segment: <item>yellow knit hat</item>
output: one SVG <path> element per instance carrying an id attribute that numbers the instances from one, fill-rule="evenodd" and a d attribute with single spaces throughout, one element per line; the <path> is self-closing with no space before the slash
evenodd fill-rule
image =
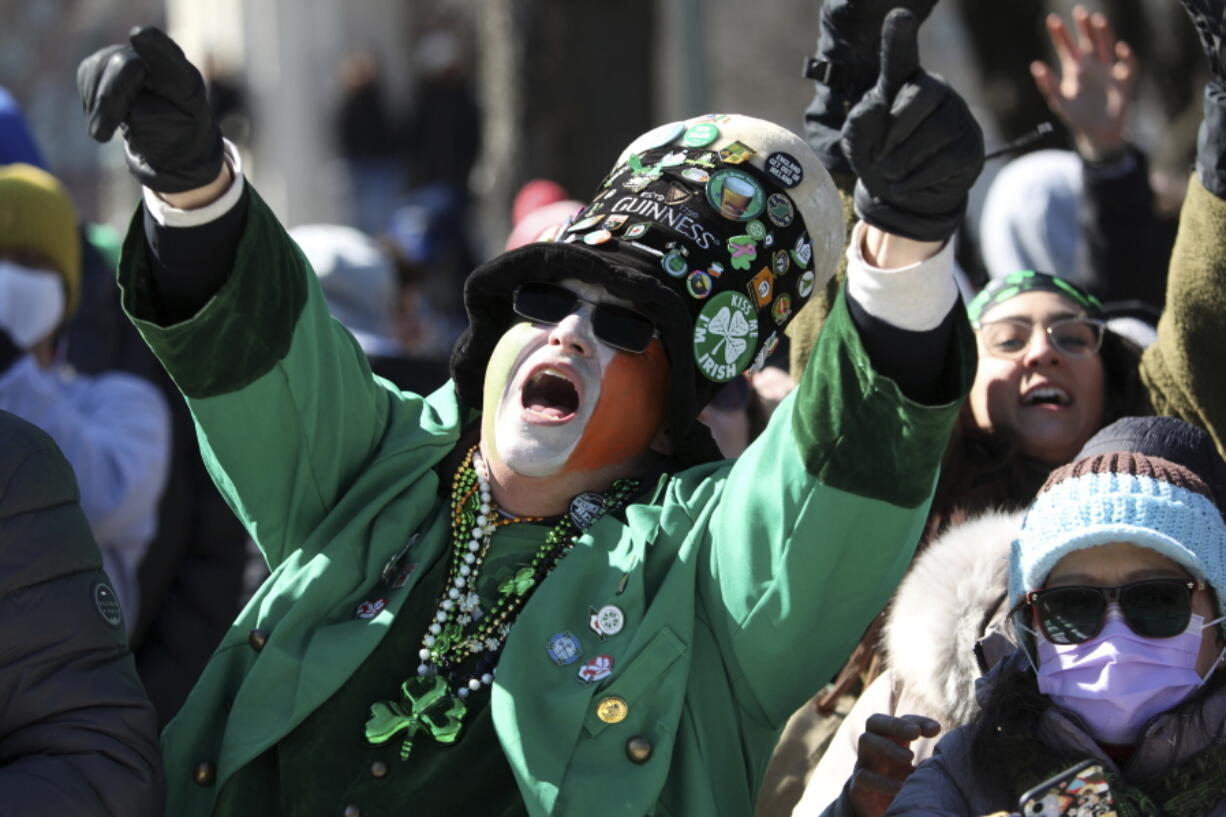
<path id="1" fill-rule="evenodd" d="M 65 281 L 66 319 L 74 313 L 79 299 L 81 271 L 81 250 L 75 209 L 66 189 L 50 174 L 32 165 L 18 163 L 0 166 L 0 250 L 22 249 L 36 252 L 49 260 Z"/>

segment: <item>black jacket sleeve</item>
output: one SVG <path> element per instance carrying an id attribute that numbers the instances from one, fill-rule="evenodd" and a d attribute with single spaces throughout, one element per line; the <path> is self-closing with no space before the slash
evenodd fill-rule
<path id="1" fill-rule="evenodd" d="M 1161 222 L 1155 212 L 1153 191 L 1150 187 L 1146 155 L 1129 145 L 1122 158 L 1107 164 L 1083 163 L 1083 188 L 1079 218 L 1079 228 L 1082 236 L 1080 266 L 1088 273 L 1087 288 L 1105 302 L 1138 301 L 1160 312 L 1164 303 L 1167 269 L 1174 236 Z"/>
<path id="2" fill-rule="evenodd" d="M 69 465 L 46 434 L 12 415 L 0 411 L 0 620 L 4 622 L 0 643 L 0 814 L 69 814 L 79 817 L 155 817 L 163 811 L 164 786 L 155 715 L 136 674 L 114 593 L 101 566 L 101 558 L 79 505 L 76 483 Z"/>
<path id="3" fill-rule="evenodd" d="M 245 187 L 237 204 L 215 220 L 196 227 L 168 227 L 159 224 L 143 206 L 145 236 L 160 322 L 165 326 L 190 318 L 211 299 L 227 280 L 234 263 L 245 226 L 250 197 L 249 188 Z"/>

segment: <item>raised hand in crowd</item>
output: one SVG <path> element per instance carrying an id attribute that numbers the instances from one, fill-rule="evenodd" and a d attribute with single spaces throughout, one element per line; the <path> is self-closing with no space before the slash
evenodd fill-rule
<path id="1" fill-rule="evenodd" d="M 805 75 L 818 81 L 815 98 L 806 113 L 806 138 L 831 173 L 848 174 L 852 171 L 842 151 L 841 132 L 848 111 L 876 84 L 880 70 L 879 60 L 882 25 L 888 13 L 896 8 L 909 9 L 921 23 L 932 9 L 937 0 L 823 0 L 819 18 L 820 32 L 814 57 L 807 63 Z"/>
<path id="2" fill-rule="evenodd" d="M 879 713 L 868 717 L 865 729 L 858 740 L 855 770 L 850 780 L 848 792 L 851 805 L 858 817 L 882 817 L 902 785 L 914 770 L 914 753 L 907 747 L 920 737 L 933 738 L 941 731 L 941 725 L 933 719 L 918 715 L 905 715 L 898 717 Z"/>
<path id="3" fill-rule="evenodd" d="M 118 127 L 123 135 L 129 172 L 140 184 L 183 206 L 197 206 L 202 202 L 174 200 L 171 195 L 207 188 L 224 189 L 225 173 L 222 136 L 208 105 L 203 78 L 174 41 L 156 27 L 133 28 L 129 45 L 113 45 L 88 56 L 78 67 L 77 81 L 90 135 L 99 142 L 108 142 Z"/>
<path id="4" fill-rule="evenodd" d="M 1058 61 L 1058 70 L 1041 61 L 1034 61 L 1030 68 L 1036 84 L 1051 109 L 1071 131 L 1078 150 L 1086 160 L 1099 162 L 1119 154 L 1124 148 L 1124 128 L 1138 72 L 1136 56 L 1129 44 L 1117 39 L 1110 23 L 1102 13 L 1090 14 L 1083 6 L 1075 6 L 1072 12 L 1076 39 L 1057 13 L 1048 15 L 1046 25 Z"/>
<path id="5" fill-rule="evenodd" d="M 881 70 L 876 83 L 850 112 L 842 132 L 842 147 L 857 177 L 854 197 L 856 213 L 865 222 L 880 230 L 920 242 L 943 242 L 951 236 L 965 213 L 970 189 L 982 169 L 984 158 L 983 133 L 962 98 L 942 78 L 925 72 L 920 65 L 917 39 L 919 20 L 909 11 L 897 8 L 887 16 L 882 27 Z"/>

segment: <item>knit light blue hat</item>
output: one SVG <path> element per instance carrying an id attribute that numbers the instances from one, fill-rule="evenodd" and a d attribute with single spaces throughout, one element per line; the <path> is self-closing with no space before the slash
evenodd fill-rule
<path id="1" fill-rule="evenodd" d="M 1149 548 L 1177 563 L 1215 589 L 1226 589 L 1226 524 L 1205 483 L 1188 468 L 1165 459 L 1131 452 L 1114 452 L 1085 458 L 1055 470 L 1027 511 L 1020 531 L 1013 543 L 1010 561 L 1009 596 L 1011 607 L 1020 604 L 1028 592 L 1042 588 L 1055 563 L 1071 552 L 1118 541 Z M 1221 616 L 1223 594 L 1218 592 L 1218 611 Z"/>

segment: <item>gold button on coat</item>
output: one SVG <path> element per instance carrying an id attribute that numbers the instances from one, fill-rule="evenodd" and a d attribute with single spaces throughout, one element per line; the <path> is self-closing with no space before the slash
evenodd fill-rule
<path id="1" fill-rule="evenodd" d="M 356 805 L 351 804 L 351 805 L 346 806 L 342 814 L 345 817 L 361 817 L 361 809 Z"/>
<path id="2" fill-rule="evenodd" d="M 622 698 L 611 696 L 603 699 L 599 702 L 596 708 L 597 715 L 602 722 L 610 724 L 620 723 L 628 716 L 628 705 Z"/>
<path id="3" fill-rule="evenodd" d="M 626 743 L 626 753 L 628 758 L 633 762 L 637 764 L 645 763 L 650 758 L 652 751 L 652 745 L 644 736 L 634 736 Z"/>
<path id="4" fill-rule="evenodd" d="M 383 778 L 389 773 L 389 766 L 383 761 L 376 761 L 372 763 L 370 770 L 371 775 L 376 778 Z"/>
<path id="5" fill-rule="evenodd" d="M 205 786 L 212 785 L 215 780 L 215 766 L 212 762 L 206 761 L 201 761 L 195 767 L 193 771 L 193 779 L 198 785 Z"/>
<path id="6" fill-rule="evenodd" d="M 267 642 L 269 634 L 266 630 L 256 628 L 252 630 L 249 635 L 248 641 L 249 645 L 254 651 L 258 652 L 262 650 Z"/>

